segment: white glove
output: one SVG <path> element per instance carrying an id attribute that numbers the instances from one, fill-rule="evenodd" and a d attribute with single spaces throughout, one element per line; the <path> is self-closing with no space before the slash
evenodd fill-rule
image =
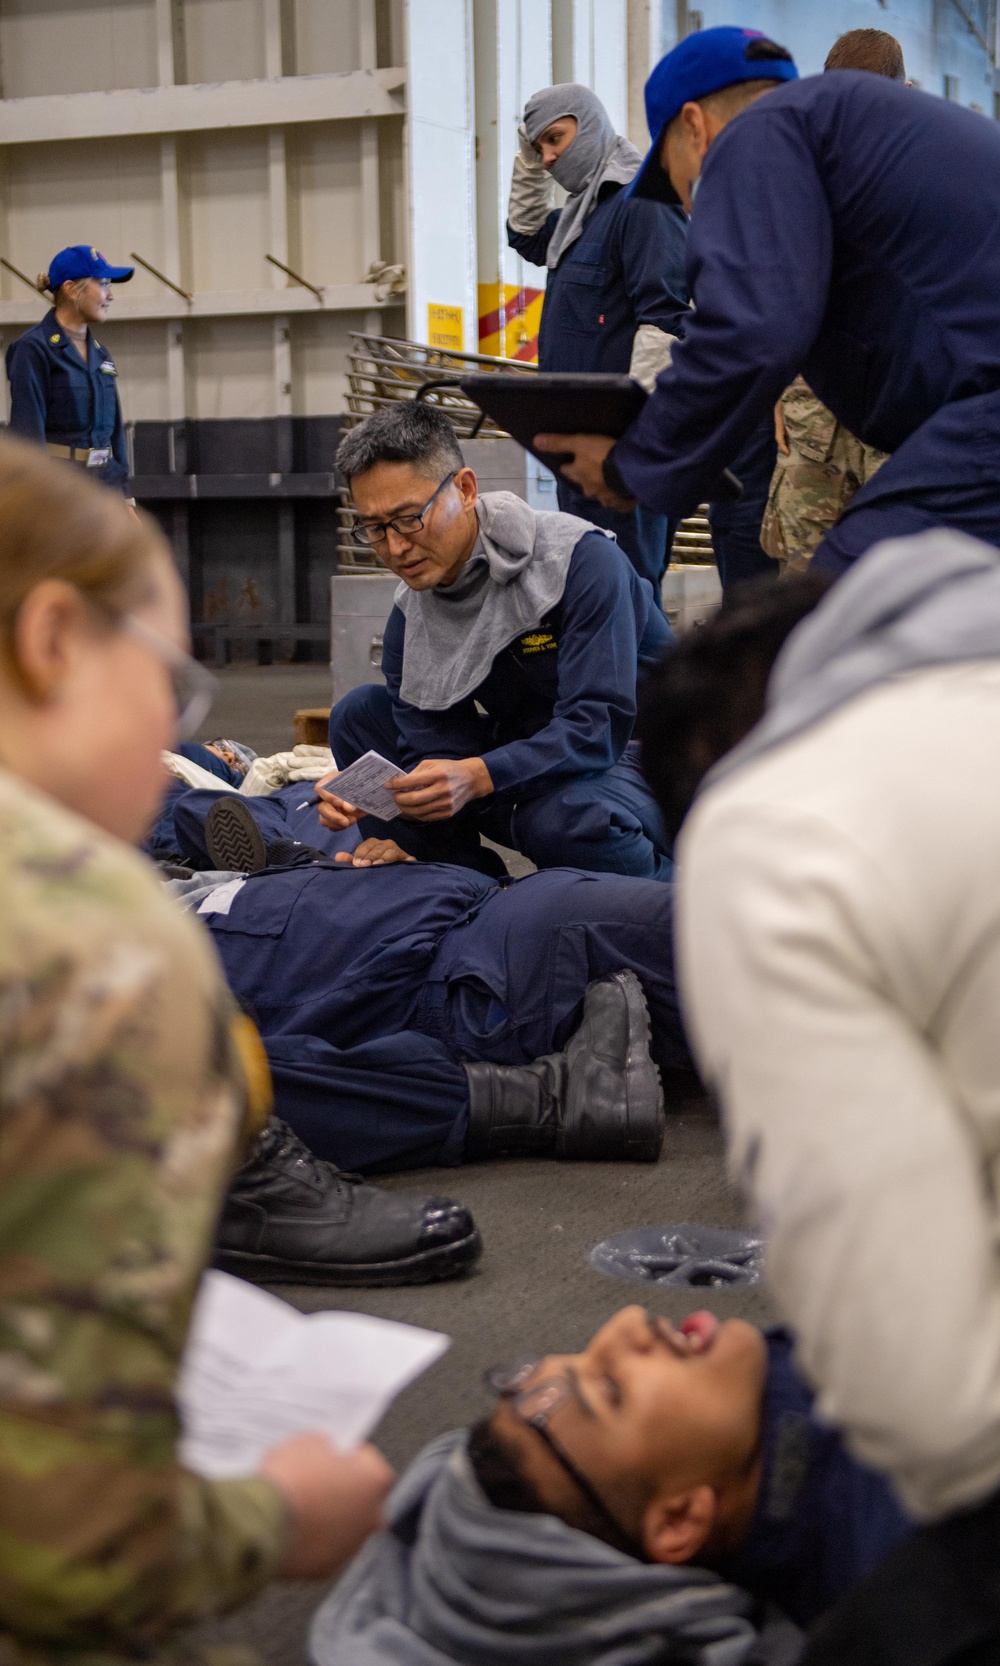
<path id="1" fill-rule="evenodd" d="M 644 324 L 639 326 L 633 342 L 629 373 L 631 377 L 642 385 L 649 394 L 653 391 L 658 374 L 670 364 L 673 345 L 680 339 L 663 331 L 654 325 Z"/>
<path id="2" fill-rule="evenodd" d="M 534 233 L 541 228 L 553 206 L 554 183 L 548 171 L 544 169 L 537 153 L 529 143 L 523 123 L 518 128 L 519 151 L 514 160 L 507 218 L 512 230 L 524 234 Z"/>
<path id="3" fill-rule="evenodd" d="M 319 780 L 330 774 L 335 767 L 333 756 L 329 748 L 299 744 L 291 750 L 255 759 L 239 789 L 243 796 L 265 796 L 292 782 L 303 782 Z"/>

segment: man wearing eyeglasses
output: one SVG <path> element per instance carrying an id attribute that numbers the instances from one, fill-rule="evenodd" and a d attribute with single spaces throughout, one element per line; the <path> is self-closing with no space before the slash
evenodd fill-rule
<path id="1" fill-rule="evenodd" d="M 638 676 L 656 663 L 673 636 L 647 582 L 638 576 L 612 537 L 574 516 L 536 512 L 510 492 L 478 495 L 475 474 L 465 466 L 448 418 L 423 404 L 403 402 L 375 412 L 341 442 L 336 463 L 349 482 L 359 517 L 356 537 L 402 580 L 385 630 L 382 666 L 387 686 L 363 685 L 347 694 L 331 713 L 330 744 L 341 769 L 371 749 L 400 765 L 400 775 L 386 783 L 401 811 L 392 833 L 413 855 L 483 867 L 480 832 L 521 851 L 539 867 L 564 866 L 662 880 L 673 868 L 659 812 L 639 769 L 631 738 Z M 336 829 L 360 820 L 360 811 L 326 791 L 323 820 Z"/>
<path id="2" fill-rule="evenodd" d="M 618 1311 L 578 1353 L 554 1353 L 488 1373 L 487 1384 L 501 1399 L 495 1414 L 472 1429 L 445 1436 L 422 1454 L 393 1497 L 388 1531 L 372 1542 L 317 1616 L 310 1650 L 316 1666 L 383 1666 L 415 1659 L 499 1666 L 526 1659 L 599 1666 L 622 1660 L 637 1663 L 792 1660 L 786 1627 L 783 1654 L 757 1636 L 763 1598 L 775 1603 L 795 1626 L 808 1626 L 908 1535 L 911 1526 L 884 1479 L 850 1457 L 837 1433 L 814 1417 L 811 1394 L 794 1370 L 790 1334 L 696 1311 L 679 1325 L 634 1306 Z"/>

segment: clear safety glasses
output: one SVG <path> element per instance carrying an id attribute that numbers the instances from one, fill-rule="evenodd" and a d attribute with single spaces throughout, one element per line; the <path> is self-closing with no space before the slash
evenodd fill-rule
<path id="1" fill-rule="evenodd" d="M 179 740 L 188 739 L 195 734 L 207 716 L 213 704 L 217 687 L 217 679 L 190 655 L 156 630 L 132 614 L 122 614 L 120 618 L 122 628 L 135 640 L 141 643 L 158 657 L 170 673 L 177 709 L 177 730 Z"/>
<path id="2" fill-rule="evenodd" d="M 613 1535 L 613 1543 L 629 1555 L 643 1557 L 643 1552 L 633 1536 L 617 1519 L 594 1486 L 549 1428 L 550 1419 L 564 1405 L 580 1397 L 569 1376 L 550 1377 L 537 1382 L 531 1380 L 542 1361 L 527 1358 L 505 1367 L 495 1367 L 485 1373 L 483 1381 L 488 1390 L 507 1402 L 518 1421 L 530 1428 L 541 1438 L 551 1454 Z"/>

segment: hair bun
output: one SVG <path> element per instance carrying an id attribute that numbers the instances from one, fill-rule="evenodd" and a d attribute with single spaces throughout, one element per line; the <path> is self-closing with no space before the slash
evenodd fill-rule
<path id="1" fill-rule="evenodd" d="M 47 272 L 41 272 L 37 274 L 35 282 L 36 287 L 40 293 L 44 293 L 50 290 L 49 276 Z"/>

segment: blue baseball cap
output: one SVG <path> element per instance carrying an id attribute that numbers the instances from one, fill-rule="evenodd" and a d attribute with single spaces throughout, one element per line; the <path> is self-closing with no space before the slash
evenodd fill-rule
<path id="1" fill-rule="evenodd" d="M 62 283 L 87 278 L 95 278 L 113 282 L 123 282 L 129 280 L 134 272 L 134 267 L 117 267 L 109 264 L 99 250 L 86 244 L 66 247 L 54 257 L 48 268 L 49 288 L 54 292 Z"/>
<path id="2" fill-rule="evenodd" d="M 798 78 L 798 71 L 788 51 L 759 31 L 732 26 L 721 26 L 691 33 L 657 64 L 644 86 L 647 123 L 653 144 L 639 171 L 628 188 L 629 195 L 652 196 L 675 203 L 679 200 L 658 158 L 664 131 L 685 104 L 735 84 L 754 79 L 790 81 Z"/>

